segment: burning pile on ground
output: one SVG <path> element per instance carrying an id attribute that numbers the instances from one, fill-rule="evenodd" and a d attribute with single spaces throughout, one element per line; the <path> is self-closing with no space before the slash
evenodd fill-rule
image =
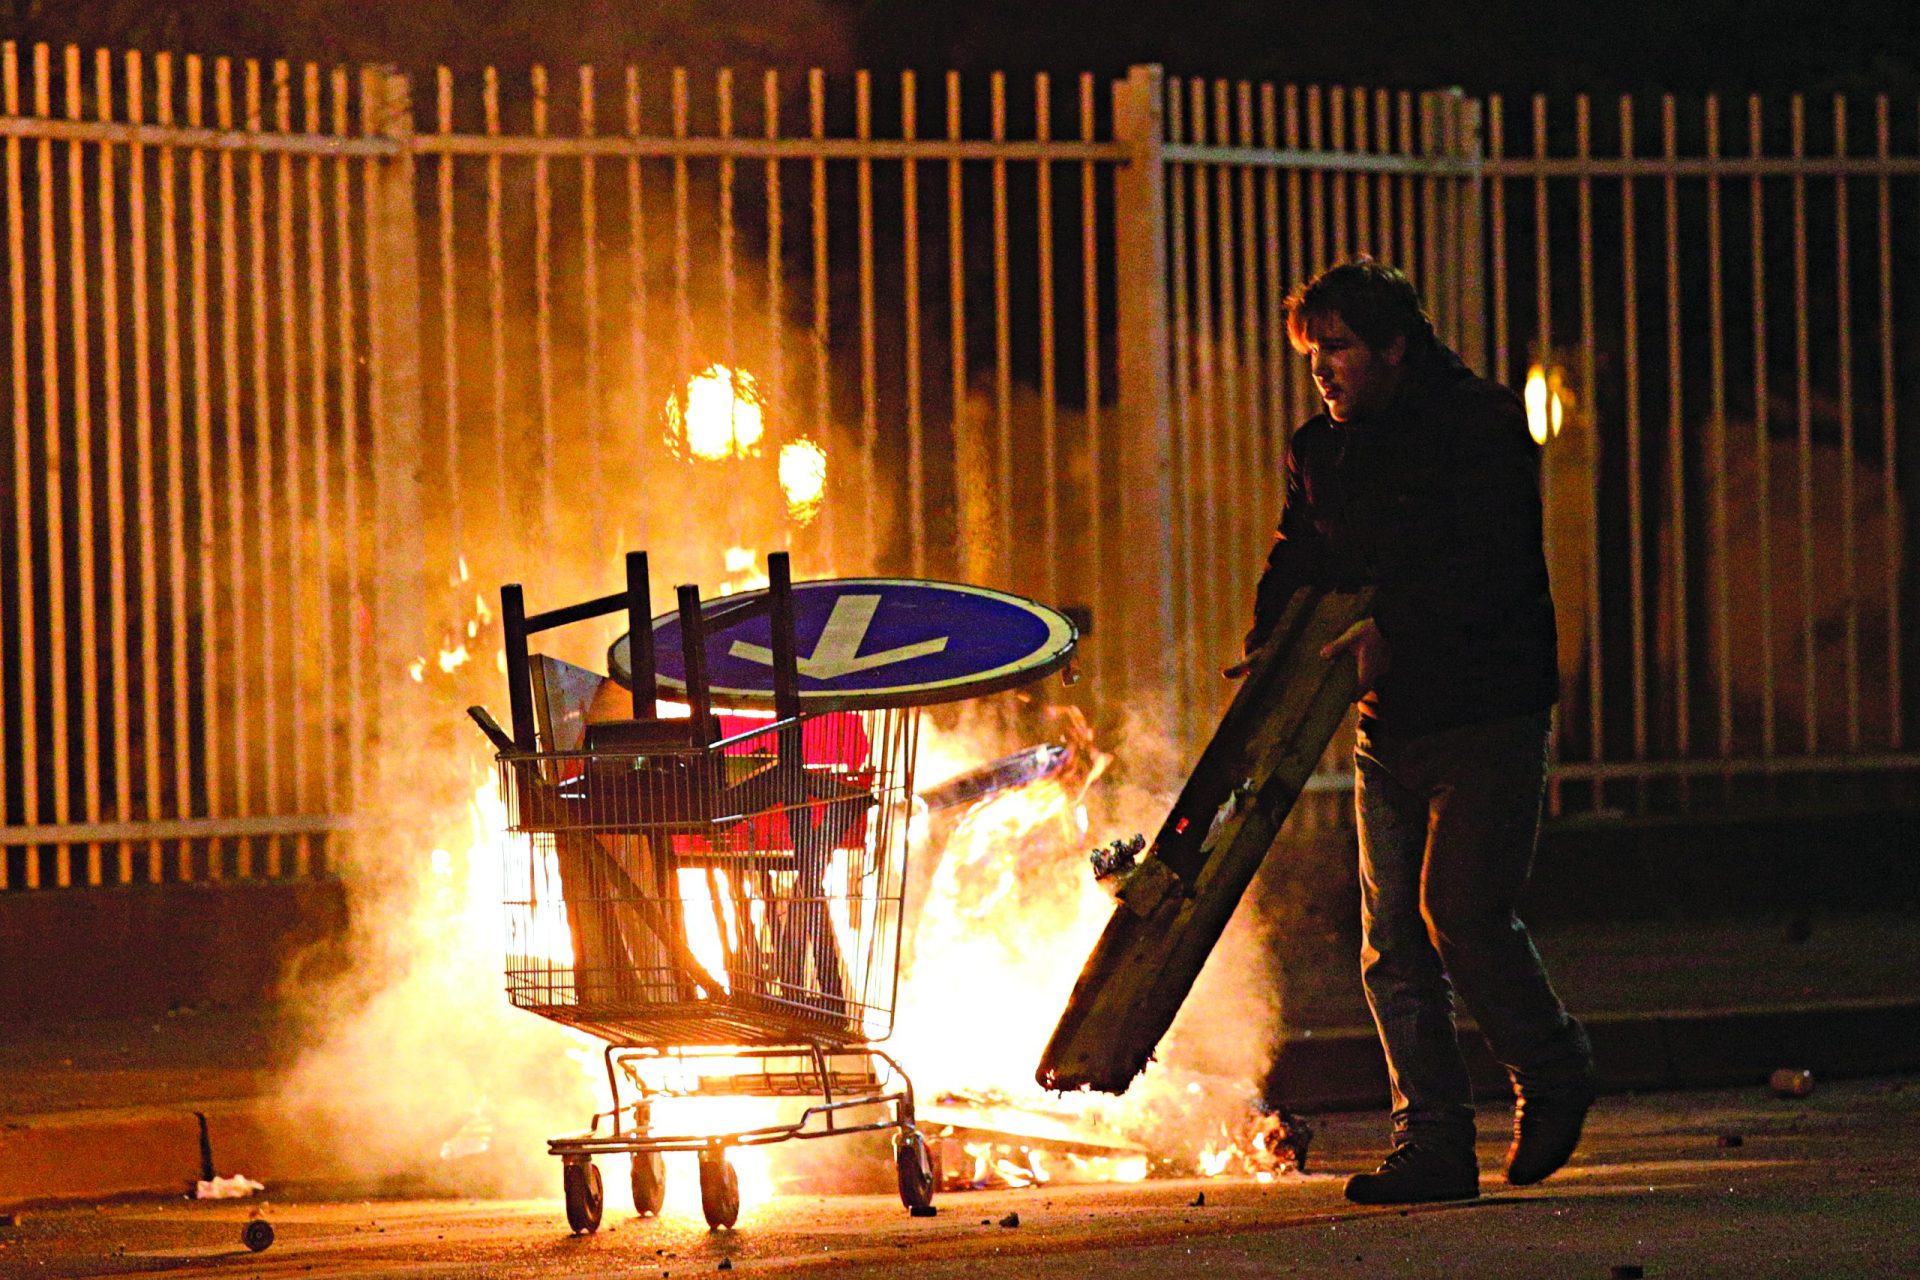
<path id="1" fill-rule="evenodd" d="M 929 730 L 921 773 L 943 779 L 920 793 L 931 802 L 907 912 L 912 941 L 902 980 L 897 1051 L 920 1085 L 923 1125 L 939 1143 L 943 1181 L 949 1188 L 1029 1185 L 1056 1180 L 1133 1180 L 1149 1174 L 1274 1174 L 1299 1167 L 1306 1128 L 1261 1113 L 1257 1099 L 1275 1018 L 1264 954 L 1249 921 L 1231 928 L 1154 1066 L 1122 1097 L 1046 1093 L 1033 1082 L 1034 1066 L 1087 956 L 1115 906 L 1090 871 L 1086 852 L 1100 832 L 1147 828 L 1165 812 L 1170 792 L 1117 781 L 1083 718 L 1069 708 L 1046 712 L 1053 743 L 978 764 L 1014 736 L 1007 727 L 975 718 L 946 733 Z"/>

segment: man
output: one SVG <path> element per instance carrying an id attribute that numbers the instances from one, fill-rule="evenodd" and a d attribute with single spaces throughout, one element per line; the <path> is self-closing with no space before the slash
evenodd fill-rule
<path id="1" fill-rule="evenodd" d="M 1354 755 L 1363 916 L 1362 979 L 1387 1059 L 1393 1094 L 1393 1150 L 1376 1171 L 1353 1176 L 1345 1194 L 1360 1204 L 1405 1203 L 1477 1197 L 1474 1110 L 1451 1007 L 1455 989 L 1511 1078 L 1517 1097 L 1507 1180 L 1531 1185 L 1560 1168 L 1574 1151 L 1594 1090 L 1587 1036 L 1556 996 L 1514 905 L 1528 877 L 1537 838 L 1551 708 L 1557 697 L 1555 625 L 1543 552 L 1537 452 L 1517 396 L 1472 374 L 1436 337 L 1412 284 L 1402 272 L 1364 259 L 1331 268 L 1287 299 L 1288 336 L 1308 361 L 1327 410 L 1298 428 L 1288 452 L 1283 514 L 1256 597 L 1248 654 L 1262 646 L 1297 586 L 1376 586 L 1374 613 L 1324 649 L 1322 657 L 1350 651 L 1358 662 L 1359 728 Z"/>

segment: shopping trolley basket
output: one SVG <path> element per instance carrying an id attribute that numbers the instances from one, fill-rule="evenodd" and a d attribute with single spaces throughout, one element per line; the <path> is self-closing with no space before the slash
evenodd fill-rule
<path id="1" fill-rule="evenodd" d="M 607 679 L 526 651 L 529 634 L 626 607 L 635 637 L 645 625 L 645 557 L 630 557 L 628 593 L 527 618 L 516 587 L 502 593 L 515 727 L 511 737 L 475 710 L 499 748 L 498 775 L 513 840 L 507 878 L 506 989 L 513 1005 L 602 1038 L 612 1104 L 585 1133 L 549 1141 L 562 1163 L 567 1216 L 576 1233 L 597 1229 L 605 1198 L 595 1155 L 631 1153 L 634 1208 L 657 1213 L 664 1199 L 664 1151 L 698 1152 L 702 1206 L 710 1226 L 732 1226 L 740 1203 L 729 1147 L 891 1129 L 900 1196 L 909 1209 L 927 1210 L 935 1181 L 930 1151 L 915 1126 L 912 1081 L 876 1043 L 892 1032 L 918 711 L 911 708 L 799 711 L 795 697 L 781 696 L 773 716 L 713 713 L 700 671 L 704 640 L 698 595 L 682 587 L 680 618 L 687 653 L 689 717 L 655 718 L 651 670 L 632 673 L 633 717 L 595 718 L 609 688 Z M 697 1135 L 656 1132 L 651 1119 L 656 1098 L 724 1094 L 811 1099 L 796 1119 L 742 1131 Z M 777 670 L 794 686 L 791 617 L 774 625 Z M 778 557 L 767 609 L 791 609 L 784 557 Z"/>

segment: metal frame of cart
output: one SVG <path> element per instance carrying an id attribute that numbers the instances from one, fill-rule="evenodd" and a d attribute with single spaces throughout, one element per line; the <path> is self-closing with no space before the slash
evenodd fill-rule
<path id="1" fill-rule="evenodd" d="M 791 585 L 785 556 L 771 557 L 772 584 L 758 607 L 771 612 L 775 718 L 732 722 L 713 708 L 705 675 L 705 629 L 697 590 L 678 589 L 689 717 L 658 717 L 645 555 L 629 555 L 627 592 L 528 617 L 517 585 L 502 590 L 513 730 L 510 736 L 477 707 L 473 713 L 499 749 L 500 786 L 525 864 L 512 868 L 525 890 L 510 892 L 507 978 L 513 1004 L 602 1037 L 613 1108 L 594 1116 L 589 1132 L 550 1140 L 549 1151 L 562 1159 L 567 1216 L 576 1233 L 598 1228 L 605 1200 L 596 1154 L 631 1153 L 635 1209 L 654 1214 L 664 1199 L 664 1151 L 697 1151 L 703 1210 L 711 1227 L 732 1226 L 739 1212 L 737 1178 L 725 1152 L 732 1147 L 892 1129 L 900 1197 L 909 1210 L 927 1210 L 936 1182 L 930 1151 L 915 1125 L 912 1080 L 875 1042 L 890 1034 L 897 986 L 906 836 L 919 717 L 916 708 L 802 710 L 798 695 Z M 632 640 L 629 716 L 588 715 L 585 702 L 606 697 L 605 679 L 527 651 L 531 635 L 625 610 Z M 655 1134 L 650 1120 L 654 1098 L 720 1093 L 817 1098 L 795 1121 L 711 1135 Z M 758 1062 L 759 1070 L 666 1089 L 644 1081 L 652 1063 L 696 1064 L 720 1057 Z M 696 955 L 689 928 L 704 924 L 719 943 L 718 969 Z M 622 1102 L 622 1074 L 640 1096 Z"/>

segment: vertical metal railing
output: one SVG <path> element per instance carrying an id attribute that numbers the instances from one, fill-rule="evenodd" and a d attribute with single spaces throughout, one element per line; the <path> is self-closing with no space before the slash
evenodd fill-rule
<path id="1" fill-rule="evenodd" d="M 422 166 L 427 492 L 427 560 L 448 578 L 514 578 L 533 560 L 554 590 L 596 590 L 621 546 L 647 545 L 662 580 L 752 586 L 767 551 L 789 549 L 805 574 L 879 572 L 966 577 L 1092 609 L 1121 633 L 1114 586 L 1097 567 L 1110 553 L 1111 466 L 1121 444 L 1101 427 L 1116 357 L 1111 184 L 1126 148 L 1103 138 L 1094 78 L 855 77 L 846 94 L 821 74 L 759 77 L 758 93 L 740 93 L 734 73 L 577 75 L 578 94 L 557 94 L 544 67 L 524 76 L 433 74 L 432 127 L 409 141 Z M 491 433 L 510 479 L 503 521 L 476 521 L 470 495 L 493 479 L 470 443 Z M 781 477 L 809 458 L 826 466 L 825 502 L 800 512 Z M 483 276 L 491 283 L 487 331 L 468 316 L 462 295 Z M 464 585 L 434 603 L 455 629 L 473 595 Z M 717 396 L 724 421 L 719 443 L 694 439 Z M 1094 639 L 1088 656 L 1103 676 L 1111 658 Z"/>
<path id="2" fill-rule="evenodd" d="M 1553 803 L 1566 812 L 1813 800 L 1828 773 L 1906 778 L 1911 461 L 1898 438 L 1910 397 L 1895 331 L 1920 277 L 1909 217 L 1920 142 L 1889 104 L 1658 102 L 1529 99 L 1512 121 L 1501 98 L 1185 79 L 1138 67 L 1103 94 L 1095 77 L 762 77 L 746 92 L 731 72 L 428 75 L 387 72 L 8 46 L 0 63 L 10 447 L 0 450 L 0 498 L 11 519 L 0 577 L 0 889 L 325 874 L 368 787 L 414 680 L 484 680 L 493 657 L 483 583 L 537 574 L 548 592 L 603 591 L 624 547 L 648 545 L 663 581 L 750 587 L 768 551 L 790 550 L 804 572 L 965 576 L 1094 611 L 1093 696 L 1193 742 L 1210 730 L 1274 518 L 1289 432 L 1318 406 L 1281 323 L 1286 290 L 1339 258 L 1365 252 L 1413 271 L 1445 338 L 1496 379 L 1519 386 L 1537 364 L 1563 396 L 1564 433 L 1544 442 L 1543 484 L 1565 642 Z M 689 435 L 719 392 L 723 443 L 703 452 Z M 825 465 L 823 503 L 789 505 L 791 481 Z"/>
<path id="3" fill-rule="evenodd" d="M 347 671 L 366 634 L 338 616 L 355 564 L 334 525 L 336 495 L 355 484 L 352 441 L 368 352 L 341 323 L 368 279 L 352 272 L 346 189 L 328 192 L 324 177 L 357 151 L 375 165 L 392 147 L 346 136 L 347 81 L 333 78 L 335 127 L 325 125 L 320 70 L 259 63 L 6 45 L 0 53 L 4 114 L 10 446 L 1 460 L 12 519 L 0 594 L 0 888 L 65 888 L 319 872 L 327 866 L 356 793 L 334 774 L 367 687 Z M 236 117 L 235 74 L 245 91 Z"/>
<path id="4" fill-rule="evenodd" d="M 1495 375 L 1518 384 L 1535 371 L 1561 395 L 1564 431 L 1541 429 L 1549 537 L 1563 637 L 1556 803 L 1569 813 L 1758 807 L 1787 803 L 1889 803 L 1908 793 L 1918 759 L 1907 752 L 1904 637 L 1912 494 L 1898 423 L 1914 397 L 1895 361 L 1897 317 L 1920 300 L 1920 260 L 1899 222 L 1920 180 L 1920 128 L 1897 137 L 1885 95 L 1863 114 L 1842 94 L 1817 104 L 1797 95 L 1768 110 L 1757 96 L 1729 112 L 1717 97 L 1686 103 L 1667 95 L 1653 106 L 1623 96 L 1612 111 L 1533 98 L 1529 151 L 1508 150 L 1504 101 L 1489 101 L 1488 236 Z"/>

